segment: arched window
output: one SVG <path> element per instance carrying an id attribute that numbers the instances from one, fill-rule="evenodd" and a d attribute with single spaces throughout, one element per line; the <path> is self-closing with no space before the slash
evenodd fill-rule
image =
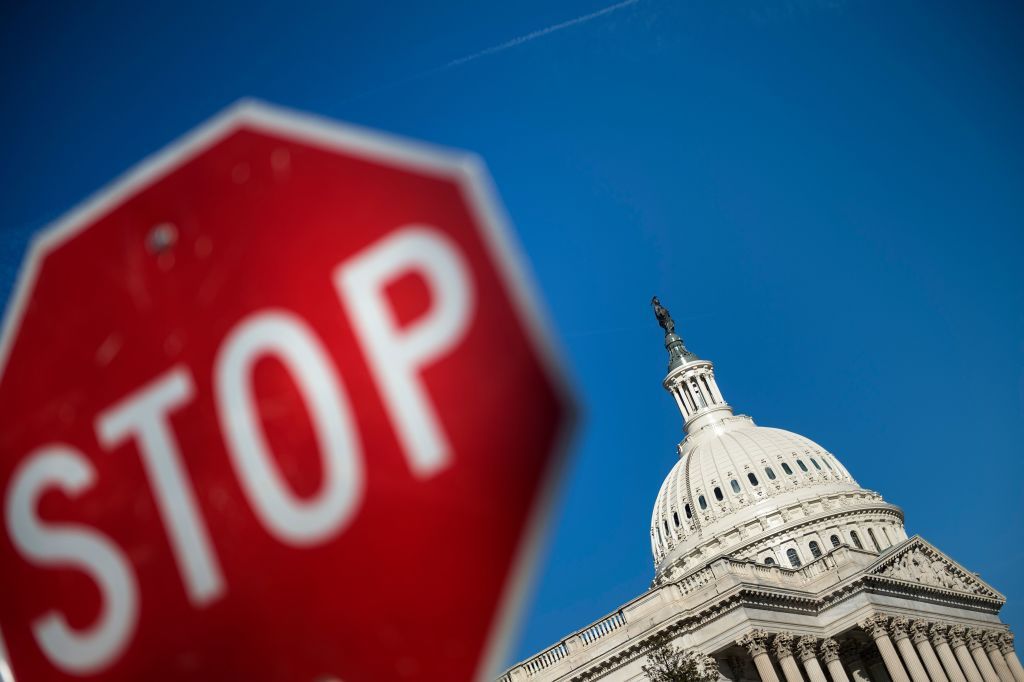
<path id="1" fill-rule="evenodd" d="M 877 539 L 873 529 L 869 528 L 868 530 L 869 536 L 876 550 L 880 553 L 882 549 Z"/>
<path id="2" fill-rule="evenodd" d="M 806 466 L 803 462 L 802 460 L 798 459 L 797 462 L 798 466 L 800 467 L 802 471 L 807 472 L 808 470 Z"/>
<path id="3" fill-rule="evenodd" d="M 809 544 L 809 549 L 813 557 L 817 558 L 821 557 L 822 553 L 819 544 L 815 541 L 811 541 Z"/>
<path id="4" fill-rule="evenodd" d="M 856 531 L 851 531 L 851 538 L 855 547 L 859 549 L 863 549 L 862 543 Z"/>
<path id="5" fill-rule="evenodd" d="M 749 473 L 748 474 L 748 480 L 750 481 L 751 485 L 756 486 L 758 485 L 758 480 L 755 475 L 751 472 Z"/>
<path id="6" fill-rule="evenodd" d="M 775 565 L 775 560 L 771 557 L 766 557 L 764 560 L 764 564 L 770 566 Z"/>
<path id="7" fill-rule="evenodd" d="M 667 520 L 663 520 L 664 528 L 666 537 L 671 537 Z"/>
<path id="8" fill-rule="evenodd" d="M 789 548 L 786 553 L 788 560 L 793 567 L 796 568 L 800 567 L 801 563 L 798 555 L 795 549 Z"/>
<path id="9" fill-rule="evenodd" d="M 720 487 L 715 487 L 713 492 L 715 496 L 716 500 L 721 501 L 724 499 L 724 495 Z"/>
<path id="10" fill-rule="evenodd" d="M 782 465 L 783 471 L 788 475 L 793 475 L 793 472 L 791 468 L 787 463 L 783 462 Z"/>
<path id="11" fill-rule="evenodd" d="M 738 494 L 742 491 L 741 490 L 740 486 L 737 480 L 733 479 L 730 483 L 732 489 L 734 493 Z"/>
<path id="12" fill-rule="evenodd" d="M 673 510 L 673 517 L 674 525 L 678 528 L 680 525 L 680 520 L 677 512 Z"/>
<path id="13" fill-rule="evenodd" d="M 821 470 L 821 468 L 817 461 L 812 457 L 810 460 L 812 464 L 817 470 Z"/>
<path id="14" fill-rule="evenodd" d="M 823 456 L 822 459 L 823 461 L 830 470 L 834 469 L 833 468 L 828 459 L 828 458 Z"/>
<path id="15" fill-rule="evenodd" d="M 689 504 L 687 502 L 684 507 L 685 514 L 688 519 L 692 519 L 692 512 Z"/>
<path id="16" fill-rule="evenodd" d="M 707 503 L 705 498 L 702 494 L 698 499 L 699 505 L 702 510 L 708 509 L 707 508 Z"/>
<path id="17" fill-rule="evenodd" d="M 774 472 L 771 467 L 766 467 L 765 472 L 769 480 L 775 480 L 776 476 Z"/>
<path id="18" fill-rule="evenodd" d="M 885 539 L 887 547 L 891 547 L 893 544 L 891 537 L 887 528 L 884 526 L 881 528 Z"/>
<path id="19" fill-rule="evenodd" d="M 840 546 L 841 542 L 839 536 L 835 534 L 831 536 L 830 540 L 834 549 Z"/>

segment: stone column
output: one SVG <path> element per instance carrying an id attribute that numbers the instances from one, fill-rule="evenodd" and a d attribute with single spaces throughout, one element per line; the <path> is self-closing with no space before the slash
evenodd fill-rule
<path id="1" fill-rule="evenodd" d="M 806 672 L 810 682 L 828 682 L 823 670 L 817 658 L 816 650 L 817 646 L 817 638 L 812 636 L 804 636 L 799 639 L 797 643 L 797 652 Z"/>
<path id="2" fill-rule="evenodd" d="M 949 628 L 949 643 L 965 676 L 969 682 L 984 682 L 982 675 L 969 651 L 967 649 L 965 641 L 966 629 L 962 626 L 957 625 Z"/>
<path id="3" fill-rule="evenodd" d="M 928 638 L 928 623 L 921 620 L 915 620 L 910 625 L 910 637 L 930 678 L 934 682 L 949 682 L 949 681 Z"/>
<path id="4" fill-rule="evenodd" d="M 839 645 L 837 641 L 831 638 L 826 638 L 822 640 L 820 647 L 820 652 L 822 659 L 825 663 L 833 682 L 850 682 L 839 656 Z"/>
<path id="5" fill-rule="evenodd" d="M 887 632 L 887 619 L 883 616 L 877 614 L 868 618 L 859 625 L 875 642 L 891 679 L 895 682 L 910 682 L 908 675 Z"/>
<path id="6" fill-rule="evenodd" d="M 1002 682 L 1015 682 L 1013 675 L 1000 651 L 1000 643 L 999 639 L 1000 633 L 992 632 L 988 632 L 983 635 L 983 647 L 996 673 Z"/>
<path id="7" fill-rule="evenodd" d="M 947 637 L 948 626 L 937 624 L 933 624 L 929 630 L 929 636 L 931 644 L 937 655 L 950 682 L 968 682 L 949 644 Z"/>
<path id="8" fill-rule="evenodd" d="M 1006 662 L 1014 677 L 1017 682 L 1024 682 L 1024 668 L 1016 655 L 1013 643 L 1014 635 L 1009 632 L 1004 632 L 1000 639 L 1000 651 L 1003 655 Z"/>
<path id="9" fill-rule="evenodd" d="M 929 682 L 928 676 L 909 636 L 909 624 L 906 618 L 900 617 L 894 617 L 891 621 L 889 627 L 890 634 L 913 681 L 914 682 Z"/>
<path id="10" fill-rule="evenodd" d="M 787 682 L 804 682 L 798 666 L 793 656 L 793 648 L 794 644 L 792 635 L 788 633 L 780 633 L 775 636 L 773 643 L 773 650 L 783 672 Z"/>
<path id="11" fill-rule="evenodd" d="M 966 636 L 967 647 L 981 674 L 985 682 L 1001 682 L 989 659 L 985 653 L 982 638 L 983 632 L 972 628 L 967 631 Z"/>
<path id="12" fill-rule="evenodd" d="M 872 682 L 860 652 L 860 645 L 856 640 L 848 639 L 840 646 L 841 654 L 841 660 L 845 667 L 849 671 L 852 682 Z"/>
<path id="13" fill-rule="evenodd" d="M 736 641 L 737 645 L 744 647 L 752 658 L 762 682 L 780 682 L 767 653 L 767 641 L 768 635 L 762 630 L 753 630 Z"/>

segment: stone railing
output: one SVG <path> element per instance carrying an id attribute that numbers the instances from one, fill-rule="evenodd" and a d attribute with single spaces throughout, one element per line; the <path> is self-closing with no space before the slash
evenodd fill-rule
<path id="1" fill-rule="evenodd" d="M 780 586 L 806 584 L 818 576 L 835 568 L 837 560 L 830 553 L 798 569 L 759 564 L 753 561 L 722 558 L 662 588 L 677 590 L 676 596 L 669 599 L 686 597 L 728 576 L 736 576 L 740 581 L 749 580 L 773 582 Z M 637 613 L 649 613 L 653 602 L 662 600 L 655 590 L 636 599 L 630 604 L 581 630 L 576 631 L 545 651 L 522 662 L 501 676 L 497 682 L 514 682 L 534 676 L 573 653 L 590 646 L 622 628 L 630 621 L 637 618 Z"/>
<path id="2" fill-rule="evenodd" d="M 580 632 L 580 637 L 584 645 L 588 645 L 624 625 L 625 625 L 625 617 L 621 611 L 618 611 L 611 615 Z"/>

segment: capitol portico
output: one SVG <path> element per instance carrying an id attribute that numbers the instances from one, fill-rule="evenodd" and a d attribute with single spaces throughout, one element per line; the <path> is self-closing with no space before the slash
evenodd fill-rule
<path id="1" fill-rule="evenodd" d="M 1006 599 L 992 587 L 919 536 L 907 537 L 902 510 L 859 484 L 833 453 L 805 437 L 781 429 L 758 426 L 750 417 L 735 414 L 719 389 L 713 364 L 688 351 L 666 309 L 655 299 L 655 312 L 664 331 L 669 370 L 662 383 L 680 410 L 686 435 L 678 447 L 679 458 L 657 493 L 649 532 L 655 572 L 650 588 L 606 617 L 571 634 L 536 655 L 508 669 L 499 682 L 645 681 L 642 668 L 651 649 L 662 641 L 699 654 L 709 666 L 717 666 L 720 680 L 735 682 L 1024 682 L 1024 672 L 1014 648 L 1013 636 L 997 616 Z"/>

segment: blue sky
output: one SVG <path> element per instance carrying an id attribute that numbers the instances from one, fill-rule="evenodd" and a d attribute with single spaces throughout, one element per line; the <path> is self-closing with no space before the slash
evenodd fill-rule
<path id="1" fill-rule="evenodd" d="M 514 658 L 530 654 L 639 594 L 653 577 L 647 530 L 654 497 L 673 461 L 682 426 L 673 402 L 660 388 L 665 355 L 647 302 L 655 292 L 672 311 L 691 349 L 714 361 L 725 398 L 760 424 L 790 429 L 816 440 L 840 457 L 859 482 L 905 508 L 908 532 L 920 534 L 1008 595 L 1004 619 L 1019 630 L 1024 623 L 1024 275 L 1024 18 L 1019 4 L 821 1 L 692 3 L 666 0 L 481 3 L 460 2 L 402 3 L 38 3 L 0 8 L 0 67 L 3 200 L 0 204 L 0 299 L 7 299 L 29 235 L 141 159 L 240 97 L 247 96 L 480 153 L 493 175 L 536 273 L 586 410 Z"/>

